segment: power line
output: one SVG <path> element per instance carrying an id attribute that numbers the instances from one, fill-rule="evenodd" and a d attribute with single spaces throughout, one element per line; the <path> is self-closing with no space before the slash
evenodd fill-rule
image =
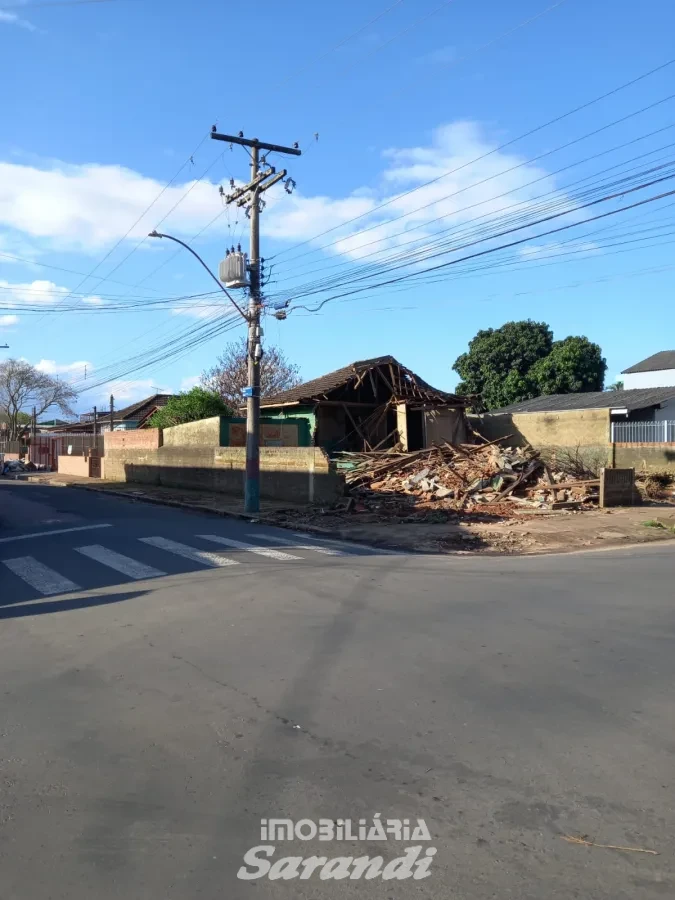
<path id="1" fill-rule="evenodd" d="M 638 142 L 675 127 L 675 122 L 661 128 L 623 143 L 576 161 L 551 172 L 548 172 L 537 178 L 509 190 L 453 211 L 451 216 L 456 216 L 467 211 L 486 204 L 493 202 L 511 194 L 517 193 L 539 182 L 560 174 L 565 171 L 629 146 Z M 343 260 L 336 263 L 327 265 L 323 264 L 318 266 L 313 269 L 305 270 L 305 274 L 310 274 L 313 272 L 325 272 L 331 269 L 351 267 L 350 273 L 345 276 L 348 277 L 355 271 L 354 267 L 356 264 L 356 272 L 362 268 L 361 261 L 374 256 L 379 256 L 390 251 L 391 247 L 386 247 L 366 254 L 360 255 L 356 263 L 350 260 Z M 390 241 L 402 235 L 407 235 L 414 231 L 421 229 L 440 221 L 447 219 L 449 215 L 445 214 L 432 219 L 427 220 L 393 234 L 387 234 L 382 237 L 353 248 L 354 251 L 360 251 L 369 246 L 376 244 L 380 244 L 384 241 Z M 508 172 L 512 171 L 512 169 L 507 169 L 479 182 L 475 182 L 460 190 L 452 194 L 439 198 L 430 206 L 451 198 L 462 192 L 473 189 L 489 180 L 500 177 Z M 569 185 L 565 185 L 539 196 L 541 197 L 552 196 L 559 196 L 571 186 L 580 183 L 602 173 L 596 173 L 596 175 L 587 176 Z M 396 244 L 396 250 L 400 252 L 400 248 L 414 244 L 426 239 L 425 237 L 417 238 Z M 456 232 L 457 228 L 462 226 L 454 225 L 448 228 L 434 233 L 436 237 L 443 234 L 447 234 Z M 670 144 L 664 147 L 653 150 L 632 159 L 639 159 L 666 148 L 673 146 Z M 516 208 L 524 204 L 533 202 L 531 198 L 519 202 L 505 209 Z M 479 221 L 489 216 L 491 214 L 484 214 L 468 221 Z M 626 164 L 624 162 L 601 171 L 608 171 Z M 342 240 L 348 240 L 368 230 L 366 228 L 364 231 L 352 235 Z M 555 148 L 548 153 L 553 154 L 568 144 L 561 147 Z M 533 160 L 529 160 L 521 165 L 529 165 Z M 591 135 L 583 135 L 577 142 L 589 136 Z M 287 273 L 296 269 L 292 268 L 284 271 Z M 504 213 L 507 210 L 500 210 L 500 215 Z M 395 219 L 383 224 L 390 224 Z M 420 210 L 414 210 L 410 213 L 416 212 Z M 293 291 L 292 287 L 287 290 Z M 334 243 L 340 243 L 340 241 Z"/>
<path id="2" fill-rule="evenodd" d="M 522 140 L 587 108 L 661 71 L 675 63 L 675 57 L 666 62 L 597 97 L 578 106 L 520 135 L 453 169 L 447 171 L 426 182 L 400 194 L 374 207 L 366 212 L 345 221 L 281 251 L 274 256 L 275 259 L 284 254 L 312 242 L 325 235 L 372 214 L 377 211 L 405 197 L 441 180 L 491 156 Z"/>
<path id="3" fill-rule="evenodd" d="M 605 192 L 612 187 L 620 185 L 624 188 L 637 178 L 643 178 L 650 170 L 638 169 L 636 174 L 631 176 L 629 169 L 618 182 L 599 181 L 575 196 L 562 193 L 556 190 L 544 194 L 537 198 L 521 201 L 504 210 L 496 217 L 487 214 L 473 219 L 468 222 L 436 233 L 433 240 L 413 251 L 389 252 L 388 256 L 377 262 L 354 267 L 348 273 L 340 273 L 328 279 L 322 279 L 288 289 L 280 295 L 289 295 L 295 298 L 313 293 L 321 293 L 340 284 L 375 276 L 391 269 L 394 262 L 406 259 L 406 264 L 411 265 L 428 256 L 433 248 L 448 248 L 444 252 L 458 249 L 458 244 L 448 247 L 450 236 L 439 240 L 444 235 L 453 235 L 454 241 L 462 237 L 473 238 L 472 243 L 479 239 L 486 240 L 496 237 L 495 227 L 512 227 L 524 220 L 526 226 L 536 212 L 553 211 L 561 207 L 566 207 L 561 214 L 574 213 L 575 207 L 570 204 L 587 201 L 600 191 Z M 582 184 L 590 178 L 596 179 L 600 172 L 578 180 L 576 184 Z M 551 202 L 543 203 L 533 201 L 546 199 L 549 195 L 555 199 Z M 518 210 L 524 206 L 524 211 L 503 215 L 510 209 Z M 476 228 L 471 225 L 486 219 L 486 223 Z M 659 151 L 653 151 L 634 158 L 640 159 Z M 618 167 L 613 165 L 603 172 L 610 172 Z M 408 243 L 419 243 L 424 237 Z M 628 163 L 622 162 L 619 167 Z"/>
<path id="4" fill-rule="evenodd" d="M 326 303 L 343 296 L 348 296 L 410 279 L 426 273 L 441 270 L 468 260 L 480 257 L 563 231 L 622 212 L 656 201 L 675 194 L 675 190 L 672 190 L 584 220 L 583 223 L 573 222 L 532 236 L 521 238 L 503 245 L 482 250 L 450 261 L 392 278 L 377 284 L 358 288 L 326 299 L 319 304 L 314 312 L 322 308 Z M 656 179 L 625 191 L 595 200 L 585 205 L 587 207 L 613 199 L 624 194 L 645 188 L 669 179 L 675 176 L 669 175 L 662 178 Z M 566 214 L 566 212 L 554 214 L 543 219 L 510 230 L 511 232 L 534 226 Z M 439 255 L 433 253 L 432 258 Z"/>

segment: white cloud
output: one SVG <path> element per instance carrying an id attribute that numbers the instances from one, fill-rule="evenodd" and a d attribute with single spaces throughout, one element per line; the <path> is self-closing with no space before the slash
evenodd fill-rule
<path id="1" fill-rule="evenodd" d="M 54 360 L 42 359 L 34 366 L 37 370 L 49 375 L 73 374 L 79 378 L 84 377 L 85 367 L 88 373 L 93 372 L 93 367 L 91 363 L 85 360 L 62 364 L 58 363 Z"/>
<path id="2" fill-rule="evenodd" d="M 3 161 L 0 165 L 0 226 L 29 236 L 57 249 L 96 251 L 109 246 L 125 235 L 130 226 L 155 199 L 164 186 L 158 182 L 122 166 L 89 164 L 73 165 L 56 162 L 45 168 Z M 220 204 L 215 184 L 189 182 L 168 188 L 150 211 L 129 234 L 129 239 L 134 242 L 145 236 L 192 186 L 191 191 L 172 218 L 172 226 L 180 232 L 197 230 L 216 213 Z"/>
<path id="3" fill-rule="evenodd" d="M 0 10 L 0 24 L 15 25 L 26 30 L 34 32 L 38 30 L 34 24 L 20 17 L 15 13 L 4 10 Z"/>
<path id="4" fill-rule="evenodd" d="M 98 402 L 104 405 L 109 404 L 110 395 L 114 395 L 114 404 L 116 409 L 127 406 L 158 393 L 173 393 L 172 388 L 163 386 L 151 378 L 122 381 L 114 381 L 106 385 L 97 397 Z"/>
<path id="5" fill-rule="evenodd" d="M 376 250 L 396 247 L 412 238 L 430 237 L 436 229 L 462 223 L 479 216 L 494 215 L 517 202 L 525 202 L 556 187 L 554 180 L 541 168 L 528 164 L 518 155 L 495 150 L 495 144 L 476 122 L 461 121 L 441 126 L 433 132 L 427 144 L 384 151 L 381 175 L 371 185 L 357 185 L 345 196 L 305 196 L 299 190 L 288 196 L 280 186 L 270 191 L 268 207 L 261 223 L 264 236 L 287 242 L 310 241 L 319 245 L 340 241 L 328 251 L 355 259 Z M 10 229 L 13 237 L 29 238 L 41 246 L 80 250 L 94 254 L 122 239 L 129 227 L 156 198 L 165 185 L 132 170 L 114 165 L 52 163 L 45 167 L 0 162 L 0 228 Z M 216 184 L 192 181 L 168 187 L 128 237 L 137 242 L 181 200 L 170 219 L 170 230 L 182 236 L 201 229 L 220 207 Z M 313 242 L 314 236 L 357 216 L 359 220 Z M 225 216 L 214 225 L 212 235 L 228 231 Z M 438 218 L 444 220 L 425 231 L 427 221 Z M 356 233 L 369 226 L 378 226 L 364 235 Z M 400 216 L 406 217 L 390 224 L 389 219 Z M 374 209 L 384 203 L 388 204 L 381 211 Z M 397 233 L 414 229 L 411 235 Z"/>
<path id="6" fill-rule="evenodd" d="M 373 213 L 318 240 L 319 245 L 330 245 L 329 252 L 357 259 L 377 251 L 391 249 L 432 238 L 436 230 L 464 224 L 482 216 L 482 223 L 499 215 L 515 204 L 527 204 L 536 196 L 556 189 L 555 181 L 545 170 L 525 163 L 523 158 L 511 153 L 498 152 L 475 122 L 457 122 L 435 129 L 429 145 L 385 150 L 383 156 L 387 162 L 380 178 L 379 188 L 364 197 L 352 194 L 350 198 L 339 200 L 305 198 L 295 193 L 288 200 L 280 199 L 264 220 L 266 229 L 279 238 L 307 239 L 354 215 L 372 210 Z M 380 212 L 374 208 L 382 204 L 387 204 Z M 358 233 L 365 228 L 371 229 L 364 234 Z"/>
<path id="7" fill-rule="evenodd" d="M 18 316 L 10 314 L 5 315 L 0 315 L 0 328 L 6 328 L 18 324 L 19 320 Z"/>
<path id="8" fill-rule="evenodd" d="M 0 301 L 5 303 L 11 302 L 34 306 L 35 305 L 52 305 L 68 296 L 69 289 L 47 280 L 38 280 L 28 283 L 16 283 L 0 280 Z M 94 296 L 80 298 L 82 302 L 87 303 L 99 304 L 103 302 L 101 298 Z M 73 303 L 77 302 L 77 297 L 69 298 Z"/>
<path id="9" fill-rule="evenodd" d="M 180 391 L 188 391 L 199 384 L 201 379 L 201 375 L 191 375 L 193 376 L 188 376 L 182 379 L 180 385 Z"/>

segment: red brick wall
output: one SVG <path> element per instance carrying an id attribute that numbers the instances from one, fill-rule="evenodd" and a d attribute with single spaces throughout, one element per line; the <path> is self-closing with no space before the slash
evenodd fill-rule
<path id="1" fill-rule="evenodd" d="M 162 444 L 162 434 L 161 429 L 154 428 L 120 431 L 109 432 L 104 434 L 104 439 L 106 454 L 109 450 L 134 449 L 158 449 Z"/>

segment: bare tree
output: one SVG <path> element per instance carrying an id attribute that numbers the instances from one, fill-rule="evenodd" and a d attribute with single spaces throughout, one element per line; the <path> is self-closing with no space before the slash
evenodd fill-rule
<path id="1" fill-rule="evenodd" d="M 236 410 L 245 404 L 244 388 L 248 385 L 247 360 L 247 342 L 245 337 L 228 344 L 214 367 L 201 375 L 201 383 L 206 388 L 217 392 L 227 404 Z M 269 397 L 294 386 L 300 383 L 299 367 L 289 362 L 281 349 L 270 345 L 265 350 L 261 363 L 261 398 Z"/>
<path id="2" fill-rule="evenodd" d="M 52 407 L 57 407 L 63 414 L 70 415 L 74 414 L 71 404 L 77 397 L 76 391 L 69 385 L 40 371 L 26 361 L 10 359 L 0 364 L 0 412 L 5 414 L 8 426 L 8 436 L 10 440 L 17 440 L 22 426 L 22 413 L 30 413 L 34 406 L 38 417 Z"/>

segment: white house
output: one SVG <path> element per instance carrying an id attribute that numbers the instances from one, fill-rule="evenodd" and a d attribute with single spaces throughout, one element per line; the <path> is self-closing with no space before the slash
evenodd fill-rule
<path id="1" fill-rule="evenodd" d="M 622 372 L 625 390 L 636 389 L 675 386 L 675 350 L 659 352 L 628 368 Z"/>

